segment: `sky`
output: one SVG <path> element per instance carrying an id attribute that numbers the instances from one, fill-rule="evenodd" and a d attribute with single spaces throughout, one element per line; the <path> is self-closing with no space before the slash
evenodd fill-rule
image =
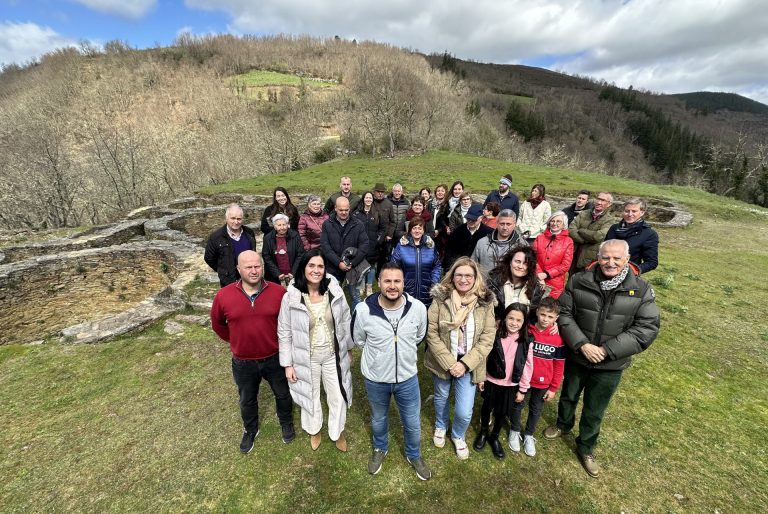
<path id="1" fill-rule="evenodd" d="M 54 49 L 86 41 L 97 46 L 118 38 L 136 49 L 170 44 L 183 32 L 199 35 L 224 33 L 265 35 L 282 33 L 376 41 L 427 53 L 447 51 L 458 58 L 503 64 L 523 64 L 603 79 L 619 86 L 665 93 L 701 91 L 733 91 L 768 105 L 768 3 L 763 0 L 524 0 L 227 0 L 0 0 L 0 63 L 24 63 Z"/>

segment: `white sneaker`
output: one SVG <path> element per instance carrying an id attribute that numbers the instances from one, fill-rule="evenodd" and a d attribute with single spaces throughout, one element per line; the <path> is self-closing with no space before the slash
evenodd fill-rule
<path id="1" fill-rule="evenodd" d="M 508 442 L 509 449 L 515 452 L 519 452 L 521 448 L 520 443 L 522 439 L 519 431 L 509 431 Z"/>
<path id="2" fill-rule="evenodd" d="M 468 459 L 469 455 L 469 451 L 466 443 L 463 438 L 451 438 L 455 446 L 457 456 L 460 460 L 464 460 Z"/>
<path id="3" fill-rule="evenodd" d="M 436 428 L 434 432 L 433 439 L 434 446 L 438 448 L 443 448 L 445 444 L 446 429 Z"/>
<path id="4" fill-rule="evenodd" d="M 525 454 L 531 457 L 534 457 L 536 453 L 535 442 L 535 438 L 530 435 L 525 435 L 523 442 L 524 450 Z"/>

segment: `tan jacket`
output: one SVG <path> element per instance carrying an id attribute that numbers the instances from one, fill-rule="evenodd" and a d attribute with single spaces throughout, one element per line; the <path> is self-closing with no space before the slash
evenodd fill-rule
<path id="1" fill-rule="evenodd" d="M 451 293 L 438 283 L 432 289 L 433 302 L 428 311 L 427 350 L 424 363 L 427 369 L 442 379 L 449 379 L 450 375 L 447 370 L 457 362 L 455 351 L 451 349 L 450 329 L 448 324 L 452 319 L 449 305 Z M 477 383 L 485 381 L 486 373 L 486 358 L 492 348 L 496 330 L 494 314 L 495 296 L 488 290 L 486 295 L 479 299 L 473 312 L 475 328 L 474 337 L 468 353 L 462 358 L 462 362 L 468 367 L 472 378 L 472 383 Z"/>

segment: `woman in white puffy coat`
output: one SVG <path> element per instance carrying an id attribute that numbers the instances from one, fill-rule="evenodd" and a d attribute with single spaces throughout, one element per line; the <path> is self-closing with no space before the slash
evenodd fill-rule
<path id="1" fill-rule="evenodd" d="M 539 183 L 533 185 L 529 198 L 521 206 L 519 218 L 517 224 L 517 229 L 530 244 L 542 233 L 546 230 L 549 219 L 552 213 L 550 204 L 545 198 L 545 186 Z"/>
<path id="2" fill-rule="evenodd" d="M 340 451 L 347 451 L 347 444 L 344 432 L 346 413 L 352 401 L 351 356 L 349 351 L 354 345 L 350 332 L 351 316 L 343 291 L 335 278 L 325 273 L 325 261 L 320 249 L 316 248 L 306 252 L 298 264 L 296 276 L 283 298 L 278 319 L 278 332 L 280 365 L 284 367 L 292 398 L 301 407 L 301 426 L 310 436 L 310 445 L 314 451 L 320 446 L 323 421 L 323 411 L 320 399 L 320 386 L 324 388 L 328 405 L 328 434 Z"/>

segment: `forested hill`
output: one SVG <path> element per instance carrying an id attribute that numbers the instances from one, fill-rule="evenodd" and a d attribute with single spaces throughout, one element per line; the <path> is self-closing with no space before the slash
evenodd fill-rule
<path id="1" fill-rule="evenodd" d="M 616 88 L 597 81 L 533 67 L 486 64 L 458 60 L 448 54 L 428 56 L 378 43 L 288 36 L 253 37 L 181 35 L 172 46 L 138 50 L 116 40 L 102 47 L 58 50 L 24 66 L 6 66 L 0 77 L 0 228 L 73 226 L 114 220 L 134 208 L 181 195 L 196 188 L 234 178 L 299 169 L 330 159 L 367 155 L 376 157 L 443 149 L 515 161 L 595 171 L 651 181 L 689 184 L 763 205 L 768 204 L 768 170 L 766 164 L 768 114 L 731 98 L 692 106 L 691 99 Z"/>
<path id="2" fill-rule="evenodd" d="M 712 92 L 696 92 L 671 95 L 684 101 L 686 108 L 697 110 L 705 114 L 716 112 L 722 110 L 737 112 L 761 114 L 768 114 L 768 106 L 761 103 L 734 93 Z"/>

